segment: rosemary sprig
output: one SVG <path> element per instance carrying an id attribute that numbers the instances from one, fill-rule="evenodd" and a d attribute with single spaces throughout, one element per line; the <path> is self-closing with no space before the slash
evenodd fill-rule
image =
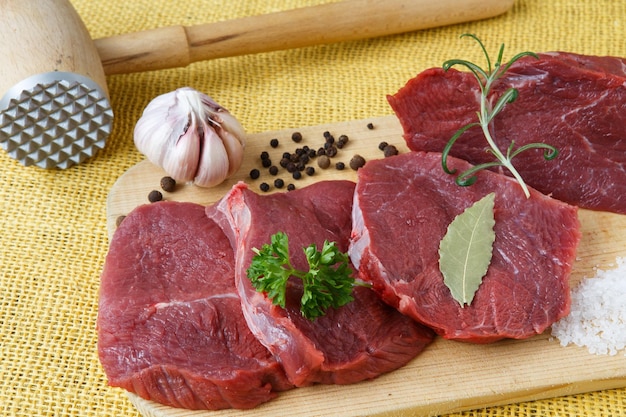
<path id="1" fill-rule="evenodd" d="M 513 158 L 522 152 L 531 149 L 544 149 L 544 159 L 553 160 L 558 154 L 557 148 L 544 143 L 530 143 L 515 149 L 513 140 L 504 154 L 494 142 L 491 126 L 493 120 L 507 104 L 514 102 L 518 96 L 518 91 L 514 88 L 507 89 L 497 100 L 492 107 L 489 95 L 494 83 L 506 72 L 513 63 L 525 56 L 539 57 L 534 53 L 529 51 L 519 53 L 506 63 L 502 63 L 504 48 L 504 43 L 500 47 L 497 59 L 493 65 L 484 44 L 475 34 L 464 34 L 460 37 L 471 37 L 479 44 L 486 58 L 487 64 L 486 70 L 471 62 L 459 59 L 445 61 L 442 68 L 446 71 L 455 65 L 461 65 L 467 67 L 473 74 L 478 81 L 480 88 L 480 109 L 477 113 L 478 121 L 463 126 L 453 135 L 442 151 L 442 165 L 445 172 L 449 174 L 455 174 L 457 170 L 451 170 L 447 165 L 447 157 L 455 142 L 469 129 L 479 125 L 490 147 L 487 151 L 495 156 L 496 160 L 477 165 L 457 176 L 456 183 L 462 186 L 468 186 L 474 183 L 477 179 L 475 175 L 478 171 L 488 168 L 502 166 L 509 170 L 522 188 L 527 198 L 530 196 L 529 190 L 521 176 L 511 162 Z"/>

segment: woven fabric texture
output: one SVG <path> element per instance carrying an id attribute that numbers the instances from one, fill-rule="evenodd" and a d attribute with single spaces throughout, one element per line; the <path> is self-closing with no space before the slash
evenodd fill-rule
<path id="1" fill-rule="evenodd" d="M 622 0 L 517 0 L 511 11 L 496 18 L 380 38 L 228 58 L 196 63 L 184 68 L 111 76 L 107 80 L 116 122 L 106 147 L 89 161 L 64 171 L 24 167 L 0 150 L 0 416 L 139 416 L 122 390 L 109 388 L 98 360 L 96 324 L 99 277 L 108 246 L 105 216 L 107 193 L 120 175 L 143 158 L 134 147 L 132 137 L 134 125 L 146 104 L 157 95 L 188 85 L 207 93 L 237 116 L 248 131 L 255 132 L 328 123 L 392 114 L 384 96 L 395 92 L 411 77 L 450 58 L 466 58 L 481 61 L 480 51 L 469 40 L 458 38 L 464 32 L 476 33 L 493 51 L 504 41 L 507 52 L 561 50 L 588 54 L 626 56 L 626 2 Z M 220 1 L 214 0 L 71 0 L 94 39 L 168 25 L 192 25 L 320 4 L 319 0 Z M 626 389 L 617 389 L 462 412 L 454 416 L 626 416 Z"/>

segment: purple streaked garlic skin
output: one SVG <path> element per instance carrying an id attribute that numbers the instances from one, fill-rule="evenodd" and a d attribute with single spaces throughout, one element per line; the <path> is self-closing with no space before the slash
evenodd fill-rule
<path id="1" fill-rule="evenodd" d="M 136 147 L 149 161 L 158 166 L 178 182 L 194 184 L 201 187 L 212 187 L 221 183 L 236 172 L 242 164 L 245 145 L 245 130 L 236 118 L 207 95 L 188 87 L 184 87 L 156 97 L 145 108 L 134 129 L 134 142 Z"/>

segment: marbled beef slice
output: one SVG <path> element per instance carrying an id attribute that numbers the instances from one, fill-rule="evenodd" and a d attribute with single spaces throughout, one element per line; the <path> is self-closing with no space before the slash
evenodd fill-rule
<path id="1" fill-rule="evenodd" d="M 494 84 L 493 91 L 494 97 L 499 97 L 506 88 L 515 87 L 519 92 L 519 98 L 505 107 L 492 124 L 493 136 L 503 153 L 513 140 L 516 147 L 533 142 L 542 142 L 555 146 L 560 154 L 555 160 L 545 161 L 541 150 L 526 151 L 515 157 L 514 164 L 527 183 L 538 190 L 570 204 L 584 208 L 626 214 L 626 98 L 626 58 L 588 56 L 561 52 L 540 54 L 540 59 L 526 57 L 513 64 L 505 75 Z M 446 71 L 434 67 L 419 74 L 388 99 L 403 127 L 405 139 L 409 148 L 415 151 L 442 152 L 447 142 L 460 127 L 477 120 L 476 113 L 479 109 L 478 82 L 470 72 L 453 69 Z M 465 132 L 450 150 L 452 155 L 478 165 L 494 157 L 485 151 L 487 144 L 480 128 L 476 127 Z"/>
<path id="2" fill-rule="evenodd" d="M 121 387 L 146 399 L 170 406 L 194 409 L 252 408 L 275 397 L 277 392 L 292 388 L 281 367 L 266 348 L 251 333 L 244 319 L 234 281 L 234 257 L 229 241 L 216 224 L 205 216 L 205 206 L 164 201 L 138 207 L 126 217 L 114 234 L 101 276 L 98 327 L 98 348 L 100 359 L 111 386 Z"/>
<path id="3" fill-rule="evenodd" d="M 346 251 L 351 230 L 351 207 L 355 183 L 347 181 L 325 181 L 294 191 L 259 196 L 242 183 L 238 184 L 217 204 L 207 209 L 208 215 L 224 228 L 226 234 L 232 238 L 236 254 L 236 279 L 245 317 L 252 331 L 283 365 L 290 380 L 295 386 L 307 386 L 315 383 L 334 384 L 347 384 L 376 377 L 381 374 L 401 367 L 423 350 L 433 340 L 433 332 L 387 305 L 369 288 L 359 287 L 354 290 L 354 301 L 338 309 L 330 309 L 326 315 L 311 321 L 302 316 L 299 309 L 301 286 L 298 279 L 290 280 L 285 309 L 273 305 L 267 297 L 253 288 L 247 276 L 246 271 L 254 254 L 252 250 L 270 242 L 271 235 L 282 230 L 288 235 L 292 264 L 298 269 L 309 270 L 302 248 L 312 243 L 321 249 L 324 240 L 335 241 L 340 251 Z"/>
<path id="4" fill-rule="evenodd" d="M 405 314 L 430 327 L 445 338 L 478 343 L 487 343 L 506 338 L 526 338 L 542 332 L 554 322 L 567 314 L 570 306 L 569 278 L 580 236 L 577 208 L 546 196 L 531 188 L 531 198 L 526 199 L 520 186 L 512 178 L 489 171 L 481 171 L 475 184 L 468 187 L 457 186 L 453 176 L 443 172 L 440 153 L 409 152 L 398 156 L 370 161 L 359 170 L 353 210 L 354 225 L 349 253 L 362 278 L 371 282 L 382 298 Z M 465 209 L 491 192 L 495 192 L 495 239 L 491 264 L 470 306 L 462 307 L 452 296 L 439 269 L 439 244 L 452 220 Z M 462 172 L 471 166 L 467 162 L 450 157 L 449 166 Z"/>

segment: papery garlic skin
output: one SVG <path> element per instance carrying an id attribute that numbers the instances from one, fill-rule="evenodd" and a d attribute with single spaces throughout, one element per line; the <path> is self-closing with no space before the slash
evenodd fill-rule
<path id="1" fill-rule="evenodd" d="M 179 182 L 191 182 L 202 187 L 211 187 L 219 184 L 238 170 L 243 160 L 245 145 L 245 130 L 234 116 L 208 96 L 189 87 L 185 87 L 156 97 L 146 107 L 134 130 L 134 143 L 138 150 L 154 164 L 159 166 L 170 176 Z"/>

